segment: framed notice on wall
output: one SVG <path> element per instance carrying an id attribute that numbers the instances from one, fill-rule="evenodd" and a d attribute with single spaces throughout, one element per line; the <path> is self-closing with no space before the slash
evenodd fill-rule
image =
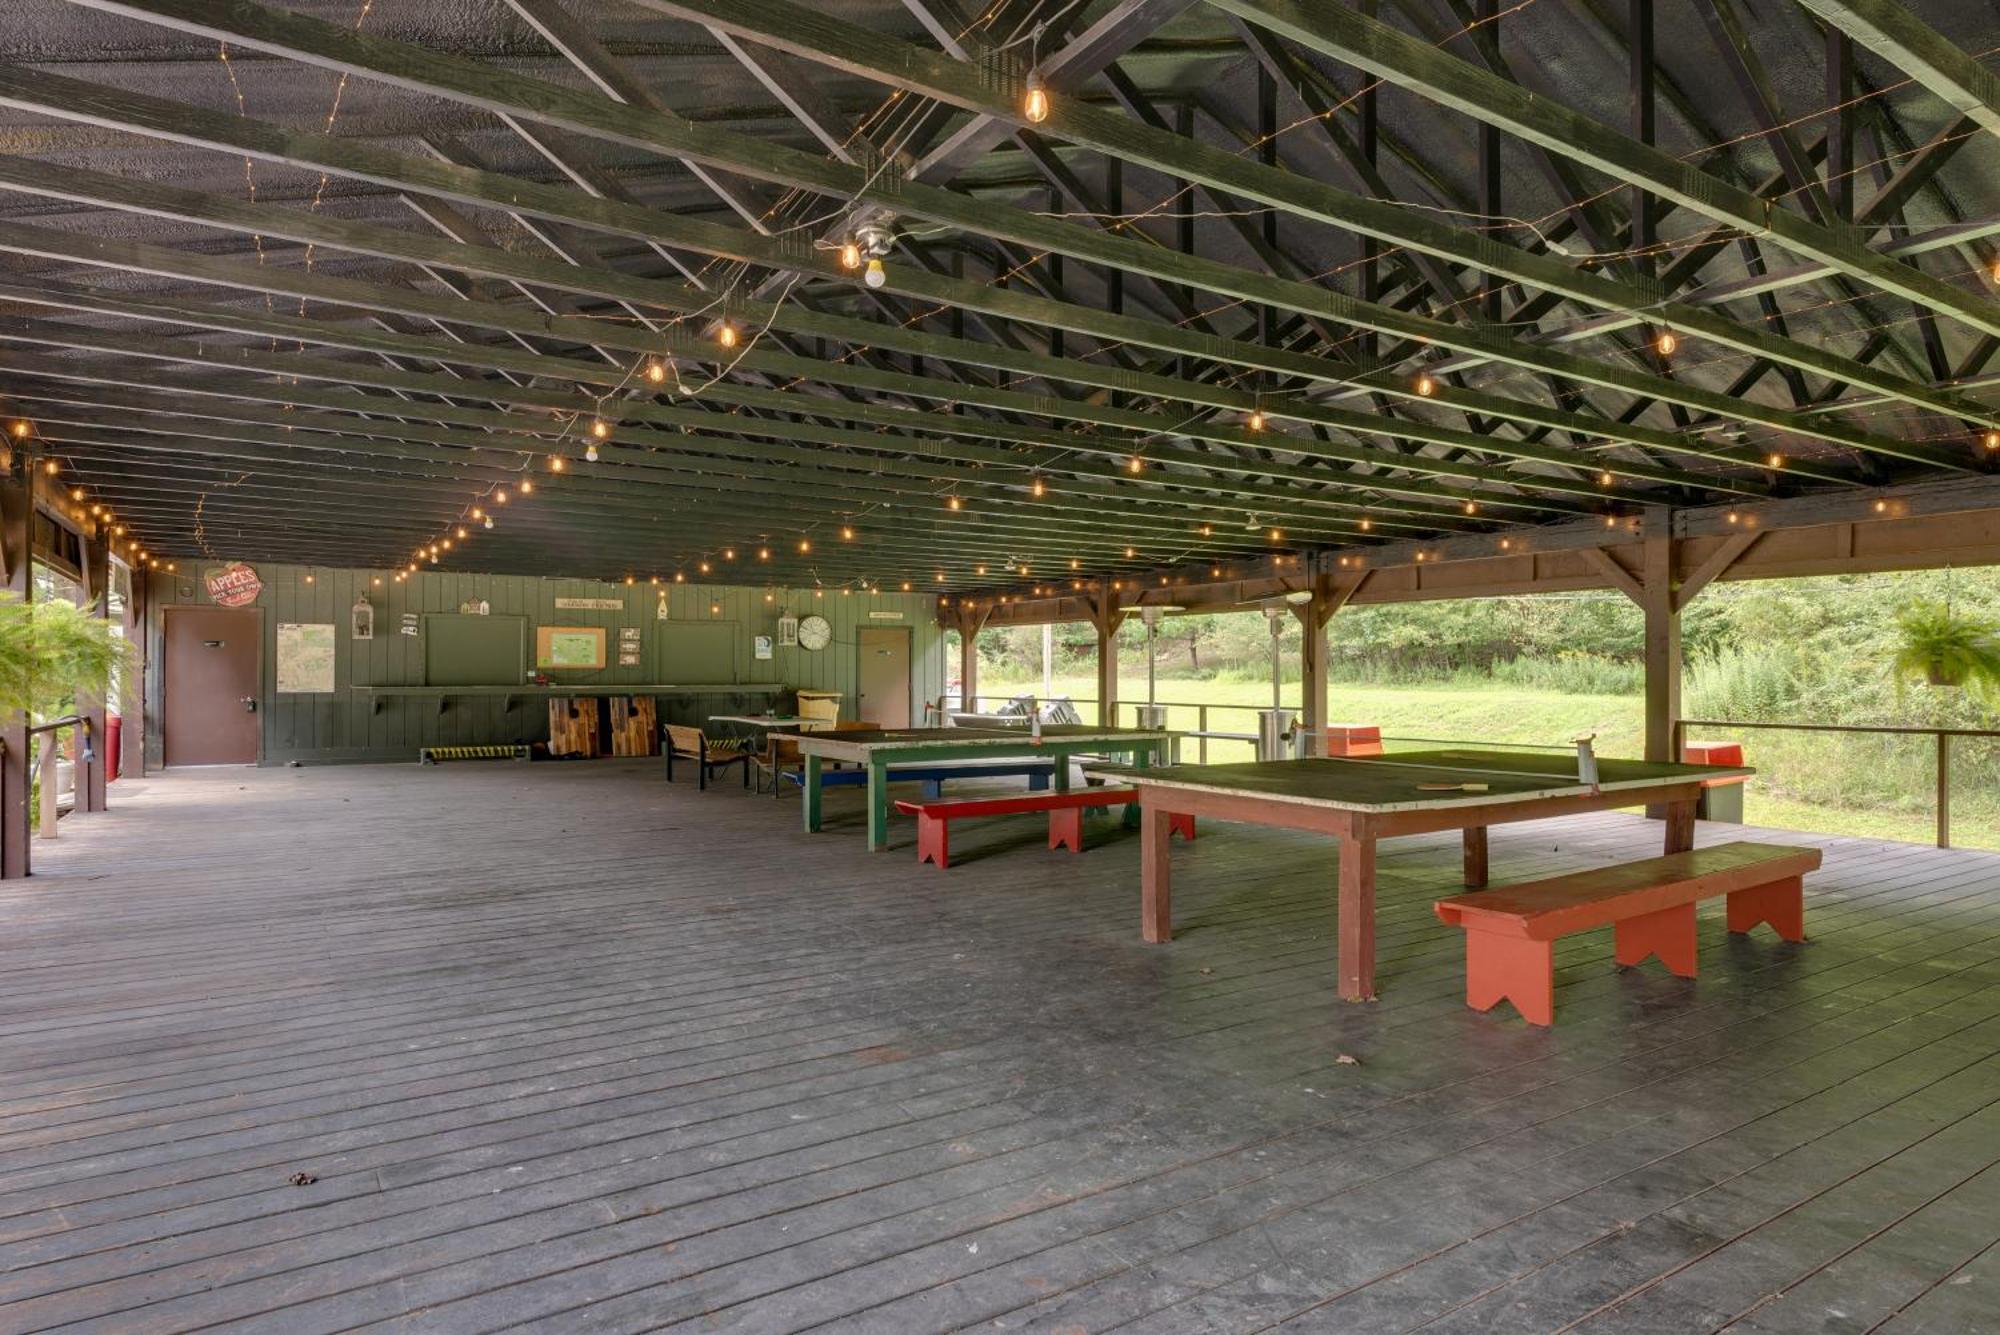
<path id="1" fill-rule="evenodd" d="M 331 624 L 278 623 L 276 630 L 276 689 L 278 693 L 327 693 L 335 690 L 335 627 Z"/>
<path id="2" fill-rule="evenodd" d="M 536 646 L 536 668 L 553 670 L 592 670 L 606 666 L 606 630 L 600 627 L 562 627 L 542 626 L 537 629 Z"/>

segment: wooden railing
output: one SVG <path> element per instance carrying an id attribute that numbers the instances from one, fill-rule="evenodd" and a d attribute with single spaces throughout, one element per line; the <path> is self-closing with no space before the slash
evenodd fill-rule
<path id="1" fill-rule="evenodd" d="M 42 838 L 56 838 L 60 794 L 57 788 L 60 732 L 65 729 L 76 728 L 80 744 L 72 775 L 73 810 L 86 810 L 90 806 L 86 798 L 97 767 L 106 764 L 88 716 L 72 714 L 58 717 L 27 727 L 26 732 L 32 744 L 38 744 L 39 750 L 32 763 L 38 773 L 39 793 L 38 832 Z"/>
<path id="2" fill-rule="evenodd" d="M 1688 729 L 1740 729 L 1833 734 L 1870 734 L 1932 738 L 1934 752 L 1935 792 L 1935 843 L 1938 848 L 1951 848 L 1952 741 L 1957 738 L 2000 740 L 2000 730 L 1827 724 L 1815 724 L 1682 719 L 1676 721 L 1674 735 L 1675 754 L 1681 754 Z"/>

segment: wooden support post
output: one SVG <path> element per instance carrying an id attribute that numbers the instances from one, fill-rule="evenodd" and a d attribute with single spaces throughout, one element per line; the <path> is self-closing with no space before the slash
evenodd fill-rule
<path id="1" fill-rule="evenodd" d="M 148 651 L 145 629 L 147 607 L 145 573 L 135 566 L 129 572 L 129 583 L 123 610 L 125 638 L 130 650 L 118 703 L 121 722 L 119 772 L 122 776 L 141 777 L 144 769 L 145 710 L 144 688 Z"/>
<path id="2" fill-rule="evenodd" d="M 26 877 L 30 872 L 31 794 L 30 745 L 25 714 L 16 713 L 0 723 L 0 806 L 0 878 Z M 31 525 L 36 461 L 25 451 L 0 447 L 0 566 L 4 567 L 6 589 L 25 602 L 31 597 Z"/>
<path id="3" fill-rule="evenodd" d="M 1673 724 L 1680 715 L 1682 656 L 1679 611 L 1673 585 L 1673 541 L 1666 517 L 1662 514 L 1657 525 L 1649 515 L 1643 547 L 1641 608 L 1644 614 L 1644 714 L 1645 760 L 1656 763 L 1676 760 L 1673 751 Z"/>
<path id="4" fill-rule="evenodd" d="M 82 813 L 106 810 L 109 738 L 107 701 L 102 697 L 80 694 L 76 705 L 78 713 L 86 720 L 86 728 L 78 733 L 75 746 L 75 811 Z M 84 578 L 85 610 L 99 619 L 108 619 L 110 604 L 110 565 L 108 544 L 101 533 L 81 540 L 81 553 Z"/>
<path id="5" fill-rule="evenodd" d="M 955 623 L 960 635 L 961 706 L 968 711 L 977 711 L 978 673 L 977 639 L 991 612 L 992 605 L 990 601 L 984 609 L 961 606 Z"/>
<path id="6" fill-rule="evenodd" d="M 1108 581 L 1100 581 L 1095 594 L 1087 600 L 1096 637 L 1096 693 L 1098 704 L 1098 725 L 1115 726 L 1117 722 L 1118 672 L 1116 636 L 1127 614 L 1119 608 L 1117 594 Z"/>
<path id="7" fill-rule="evenodd" d="M 1365 571 L 1343 587 L 1330 571 L 1320 570 L 1313 576 L 1311 602 L 1291 607 L 1302 626 L 1302 715 L 1300 725 L 1309 742 L 1298 749 L 1301 756 L 1319 755 L 1324 751 L 1324 728 L 1329 721 L 1330 697 L 1327 671 L 1330 649 L 1327 629 L 1333 617 L 1368 580 L 1372 571 Z"/>

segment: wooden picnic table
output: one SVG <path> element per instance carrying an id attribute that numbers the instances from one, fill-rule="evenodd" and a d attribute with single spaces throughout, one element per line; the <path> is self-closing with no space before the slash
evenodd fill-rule
<path id="1" fill-rule="evenodd" d="M 1470 888 L 1487 884 L 1487 826 L 1649 804 L 1665 806 L 1664 851 L 1672 854 L 1691 847 L 1697 801 L 1705 780 L 1755 773 L 1741 766 L 1703 766 L 1599 758 L 1599 783 L 1581 784 L 1570 758 L 1456 747 L 1364 758 L 1329 758 L 1167 767 L 1091 766 L 1089 771 L 1139 788 L 1142 817 L 1142 936 L 1151 943 L 1171 940 L 1169 817 L 1175 814 L 1311 831 L 1339 838 L 1339 977 L 1341 994 L 1353 1001 L 1374 997 L 1376 843 L 1379 839 L 1449 830 L 1463 831 L 1463 882 Z M 1446 785 L 1484 785 L 1480 791 Z"/>

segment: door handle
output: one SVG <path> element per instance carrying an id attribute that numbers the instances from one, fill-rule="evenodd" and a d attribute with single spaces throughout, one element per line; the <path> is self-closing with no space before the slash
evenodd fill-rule
<path id="1" fill-rule="evenodd" d="M 245 708 L 246 712 L 255 713 L 257 709 L 257 702 L 255 697 L 242 697 L 241 702 Z"/>

